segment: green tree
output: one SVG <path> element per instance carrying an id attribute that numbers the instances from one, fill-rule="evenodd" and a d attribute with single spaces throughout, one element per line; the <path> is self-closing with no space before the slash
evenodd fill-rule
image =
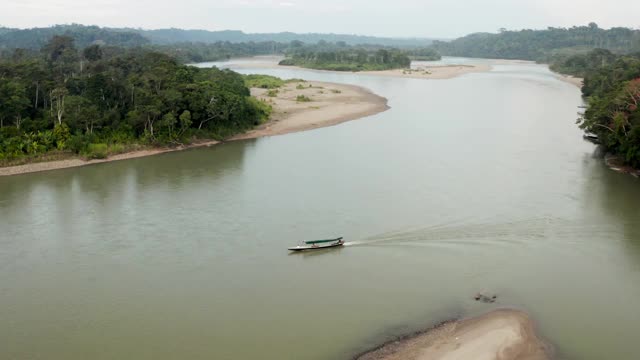
<path id="1" fill-rule="evenodd" d="M 0 80 L 0 127 L 4 127 L 4 119 L 12 119 L 17 129 L 20 129 L 25 111 L 29 108 L 30 102 L 26 94 L 26 89 L 24 85 L 15 81 L 10 81 Z"/>

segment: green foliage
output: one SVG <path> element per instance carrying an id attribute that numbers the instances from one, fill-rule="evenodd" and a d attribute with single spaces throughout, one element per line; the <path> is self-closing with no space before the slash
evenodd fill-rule
<path id="1" fill-rule="evenodd" d="M 596 50 L 580 59 L 574 59 L 569 64 L 577 64 L 573 69 L 578 69 L 584 76 L 583 94 L 588 97 L 588 106 L 580 121 L 580 127 L 589 133 L 597 135 L 599 140 L 611 152 L 620 156 L 625 163 L 636 168 L 640 167 L 640 56 L 614 55 L 600 50 Z"/>
<path id="2" fill-rule="evenodd" d="M 244 76 L 245 85 L 250 88 L 276 89 L 284 85 L 286 83 L 281 79 L 273 76 L 265 75 L 253 74 Z"/>
<path id="3" fill-rule="evenodd" d="M 12 49 L 18 48 L 31 49 L 39 49 L 46 45 L 54 36 L 67 36 L 73 38 L 78 46 L 83 48 L 93 44 L 101 44 L 113 46 L 141 46 L 149 43 L 150 41 L 135 31 L 124 31 L 98 27 L 73 24 L 74 25 L 58 25 L 51 27 L 26 29 L 22 30 L 18 29 L 13 29 L 0 33 L 0 47 Z"/>
<path id="4" fill-rule="evenodd" d="M 607 49 L 613 52 L 627 53 L 640 50 L 640 30 L 619 27 L 606 30 L 599 28 L 595 23 L 591 23 L 587 26 L 583 26 L 567 28 L 549 28 L 545 30 L 538 30 L 502 31 L 498 34 L 484 33 L 478 33 L 465 36 L 449 42 L 435 41 L 431 47 L 445 55 L 452 56 L 532 60 L 542 62 L 548 62 L 558 51 L 568 53 L 574 51 L 587 50 L 597 48 Z"/>
<path id="5" fill-rule="evenodd" d="M 37 57 L 17 57 L 0 61 L 0 157 L 3 161 L 40 155 L 50 151 L 85 154 L 91 157 L 100 157 L 113 151 L 120 151 L 130 143 L 161 145 L 186 143 L 194 136 L 203 136 L 221 139 L 246 130 L 269 117 L 271 106 L 251 98 L 243 76 L 232 71 L 213 68 L 199 68 L 182 65 L 169 56 L 145 49 L 115 50 L 98 46 L 87 47 L 81 54 L 75 47 L 76 41 L 68 36 L 53 36 Z M 281 79 L 261 77 L 266 84 L 284 83 Z"/>
<path id="6" fill-rule="evenodd" d="M 432 48 L 418 48 L 416 49 L 412 49 L 407 52 L 412 60 L 429 61 L 434 61 L 441 60 L 441 56 L 439 52 Z"/>
<path id="7" fill-rule="evenodd" d="M 325 42 L 319 42 L 318 44 L 312 45 L 306 45 L 290 48 L 287 52 L 287 57 L 278 64 L 282 65 L 291 66 L 292 65 L 316 69 L 338 71 L 370 71 L 409 67 L 411 61 L 407 52 L 392 48 L 376 47 L 352 47 L 341 44 L 333 44 Z"/>
<path id="8" fill-rule="evenodd" d="M 55 126 L 53 130 L 53 138 L 55 142 L 56 146 L 58 150 L 64 150 L 66 147 L 69 140 L 71 136 L 69 127 L 64 123 Z"/>
<path id="9" fill-rule="evenodd" d="M 609 65 L 616 60 L 617 56 L 605 49 L 596 49 L 588 52 L 569 55 L 556 55 L 550 66 L 551 69 L 559 73 L 568 74 L 579 77 L 584 77 L 589 72 Z"/>
<path id="10" fill-rule="evenodd" d="M 296 97 L 296 101 L 299 102 L 311 102 L 312 100 L 312 99 L 304 95 L 299 95 Z"/>
<path id="11" fill-rule="evenodd" d="M 93 144 L 89 144 L 87 148 L 87 152 L 86 156 L 91 159 L 103 159 L 107 157 L 108 155 L 108 149 L 107 144 L 99 143 L 95 144 L 91 143 Z"/>
<path id="12" fill-rule="evenodd" d="M 277 89 L 271 89 L 267 91 L 266 95 L 269 97 L 277 97 L 277 96 L 279 92 Z"/>
<path id="13" fill-rule="evenodd" d="M 90 143 L 93 139 L 93 136 L 81 134 L 77 134 L 72 136 L 68 142 L 67 146 L 69 150 L 76 154 L 80 154 L 86 152 Z"/>
<path id="14" fill-rule="evenodd" d="M 279 63 L 280 66 L 293 66 L 297 65 L 297 61 L 291 58 L 286 58 L 282 60 Z"/>
<path id="15" fill-rule="evenodd" d="M 155 45 L 151 47 L 154 51 L 166 54 L 184 63 L 194 63 L 212 61 L 219 61 L 234 58 L 261 55 L 278 54 L 282 53 L 289 47 L 289 43 L 277 43 L 272 41 L 256 42 L 243 42 L 239 43 L 225 42 L 203 43 L 182 42 L 185 40 L 180 40 L 180 42 L 167 45 Z"/>
<path id="16" fill-rule="evenodd" d="M 265 102 L 254 98 L 248 98 L 249 102 L 256 111 L 256 120 L 253 125 L 257 125 L 265 122 L 269 119 L 272 112 L 272 106 Z"/>

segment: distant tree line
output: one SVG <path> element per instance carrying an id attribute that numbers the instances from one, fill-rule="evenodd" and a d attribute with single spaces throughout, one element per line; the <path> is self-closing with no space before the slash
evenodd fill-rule
<path id="1" fill-rule="evenodd" d="M 393 39 L 348 35 L 324 34 L 296 34 L 292 33 L 270 34 L 246 34 L 235 31 L 227 31 L 213 32 L 200 30 L 163 29 L 159 30 L 121 29 L 102 28 L 95 26 L 87 26 L 74 24 L 22 30 L 5 28 L 0 28 L 0 58 L 31 57 L 35 58 L 41 55 L 39 51 L 53 36 L 67 36 L 74 39 L 76 47 L 80 49 L 93 45 L 100 45 L 104 51 L 110 54 L 121 53 L 127 48 L 143 47 L 166 54 L 183 63 L 192 63 L 225 60 L 229 58 L 273 54 L 293 54 L 303 49 L 320 53 L 320 58 L 331 52 L 339 52 L 340 66 L 333 68 L 345 68 L 346 58 L 349 52 L 361 55 L 350 58 L 360 62 L 362 51 L 367 52 L 371 61 L 363 61 L 361 67 L 381 69 L 389 67 L 380 65 L 378 59 L 382 58 L 385 63 L 389 61 L 387 53 L 396 58 L 391 61 L 396 64 L 401 57 L 400 51 L 384 44 L 397 43 L 403 46 L 407 56 L 421 60 L 437 60 L 441 57 L 435 50 L 425 46 L 430 42 L 405 39 Z M 377 59 L 374 52 L 383 49 Z M 345 39 L 331 42 L 323 39 Z M 380 39 L 380 44 L 373 44 L 374 39 Z M 416 48 L 415 44 L 425 44 Z M 358 39 L 363 44 L 355 43 Z M 308 42 L 301 42 L 299 38 Z"/>
<path id="2" fill-rule="evenodd" d="M 177 43 L 169 45 L 154 45 L 149 47 L 155 51 L 161 52 L 175 58 L 179 61 L 185 63 L 193 63 L 225 60 L 236 57 L 246 57 L 262 55 L 281 54 L 285 52 L 289 47 L 290 43 L 266 42 L 246 42 L 242 43 L 220 42 L 214 43 Z"/>
<path id="3" fill-rule="evenodd" d="M 241 31 L 231 30 L 216 31 L 198 30 L 188 30 L 171 28 L 173 29 L 144 30 L 138 29 L 119 29 L 122 31 L 136 31 L 147 38 L 151 40 L 153 44 L 161 44 L 165 45 L 184 42 L 214 43 L 219 42 L 248 43 L 246 42 L 270 42 L 289 43 L 293 41 L 299 41 L 307 43 L 316 43 L 320 41 L 333 42 L 331 43 L 343 42 L 349 45 L 373 45 L 404 48 L 425 47 L 431 44 L 432 40 L 427 38 L 393 38 L 345 34 L 321 33 L 306 33 L 302 34 L 290 32 L 270 33 L 245 33 Z"/>
<path id="4" fill-rule="evenodd" d="M 39 56 L 19 54 L 0 60 L 0 162 L 5 163 L 53 152 L 73 152 L 92 157 L 102 157 L 111 152 L 124 151 L 129 144 L 179 144 L 191 141 L 194 137 L 221 138 L 249 129 L 267 117 L 270 109 L 267 105 L 252 98 L 242 76 L 230 70 L 204 69 L 182 65 L 171 56 L 143 48 L 124 49 L 91 45 L 80 51 L 76 48 L 74 39 L 68 36 L 55 36 L 38 52 Z"/>
<path id="5" fill-rule="evenodd" d="M 103 28 L 96 26 L 75 25 L 57 25 L 52 27 L 27 29 L 22 30 L 18 29 L 0 28 L 0 49 L 11 50 L 18 48 L 34 50 L 39 50 L 55 36 L 67 36 L 73 38 L 76 46 L 82 48 L 95 44 L 125 47 L 133 47 L 151 44 L 150 40 L 139 33 L 134 31 L 122 31 Z"/>
<path id="6" fill-rule="evenodd" d="M 549 28 L 545 30 L 531 30 L 509 31 L 502 29 L 498 34 L 484 33 L 478 33 L 465 36 L 449 42 L 435 41 L 432 47 L 444 55 L 453 56 L 530 60 L 542 62 L 548 62 L 557 56 L 566 56 L 578 53 L 584 53 L 595 48 L 607 49 L 617 53 L 629 53 L 640 50 L 640 30 L 618 27 L 607 30 L 599 28 L 597 24 L 591 23 L 586 26 L 576 26 L 569 28 Z"/>
<path id="7" fill-rule="evenodd" d="M 427 61 L 434 61 L 441 60 L 442 57 L 440 53 L 433 48 L 428 47 L 424 48 L 419 48 L 411 49 L 407 50 L 407 53 L 412 60 Z"/>
<path id="8" fill-rule="evenodd" d="M 170 45 L 180 43 L 199 43 L 208 44 L 229 42 L 234 43 L 250 43 L 273 42 L 287 44 L 293 41 L 302 41 L 306 43 L 316 43 L 320 41 L 337 42 L 341 41 L 351 45 L 368 44 L 406 48 L 425 47 L 431 44 L 431 40 L 424 38 L 394 38 L 341 34 L 323 34 L 313 33 L 299 34 L 290 32 L 251 34 L 233 30 L 213 31 L 202 30 L 166 29 L 151 30 L 127 28 L 104 28 L 74 24 L 69 25 L 57 25 L 49 27 L 26 29 L 25 30 L 0 27 L 0 48 L 25 48 L 38 49 L 54 35 L 67 35 L 75 38 L 77 47 L 84 47 L 97 40 L 102 41 L 102 45 L 123 46 L 137 46 L 145 44 L 162 45 Z"/>

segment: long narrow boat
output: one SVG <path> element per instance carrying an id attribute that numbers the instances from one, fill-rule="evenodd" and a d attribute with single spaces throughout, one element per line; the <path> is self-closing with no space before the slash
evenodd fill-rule
<path id="1" fill-rule="evenodd" d="M 337 237 L 339 238 L 322 240 L 305 241 L 300 245 L 293 247 L 287 249 L 293 251 L 297 251 L 316 250 L 325 249 L 334 247 L 338 247 L 344 245 L 343 237 Z"/>

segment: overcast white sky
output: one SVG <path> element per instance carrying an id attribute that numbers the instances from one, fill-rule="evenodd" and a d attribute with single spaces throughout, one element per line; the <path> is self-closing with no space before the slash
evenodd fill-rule
<path id="1" fill-rule="evenodd" d="M 115 27 L 163 28 L 170 27 L 215 30 L 231 29 L 249 32 L 325 32 L 407 37 L 412 36 L 450 38 L 481 31 L 494 32 L 501 27 L 512 29 L 581 25 L 594 21 L 602 27 L 622 26 L 640 28 L 640 0 L 390 0 L 386 1 L 370 0 L 182 0 L 178 1 L 150 0 L 0 0 L 0 26 L 25 28 L 47 26 L 56 24 L 77 23 Z"/>

